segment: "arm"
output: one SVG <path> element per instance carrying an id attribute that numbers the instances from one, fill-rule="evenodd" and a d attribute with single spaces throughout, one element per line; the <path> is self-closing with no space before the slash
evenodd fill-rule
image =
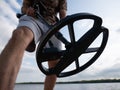
<path id="1" fill-rule="evenodd" d="M 33 2 L 31 2 L 28 0 L 24 0 L 22 5 L 21 10 L 22 14 L 27 14 L 29 16 L 35 17 L 34 13 L 35 11 L 33 7 L 32 9 L 32 6 Z"/>
<path id="2" fill-rule="evenodd" d="M 65 18 L 66 17 L 67 7 L 67 1 L 65 0 L 60 0 L 59 9 L 60 7 L 59 14 L 60 19 Z"/>
<path id="3" fill-rule="evenodd" d="M 33 17 L 35 17 L 35 12 L 34 8 L 30 7 L 29 7 L 26 12 L 27 15 Z"/>
<path id="4" fill-rule="evenodd" d="M 60 10 L 59 15 L 61 20 L 62 19 L 66 17 L 66 10 L 62 9 L 64 10 Z"/>

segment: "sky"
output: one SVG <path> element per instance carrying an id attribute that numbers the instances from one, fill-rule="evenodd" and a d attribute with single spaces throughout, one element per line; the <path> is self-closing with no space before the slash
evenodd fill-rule
<path id="1" fill-rule="evenodd" d="M 80 73 L 69 77 L 63 78 L 58 78 L 58 81 L 68 81 L 85 80 L 96 79 L 115 78 L 120 78 L 120 54 L 119 56 L 120 50 L 120 9 L 120 4 L 119 6 L 120 0 L 67 0 L 68 4 L 67 3 L 68 6 L 67 15 L 73 15 L 71 14 L 86 12 L 94 14 L 102 18 L 103 22 L 103 24 L 101 24 L 109 29 L 109 37 L 107 45 L 104 51 L 101 56 L 97 59 L 97 61 L 88 68 Z M 10 38 L 12 34 L 12 31 L 16 28 L 18 23 L 18 19 L 16 17 L 16 13 L 19 13 L 22 1 L 23 0 L 0 0 L 0 52 L 1 52 L 7 43 Z M 45 76 L 39 69 L 36 63 L 35 55 L 35 51 L 34 53 L 31 53 L 25 52 L 22 63 L 21 68 L 18 75 L 16 82 L 43 82 L 45 77 Z"/>

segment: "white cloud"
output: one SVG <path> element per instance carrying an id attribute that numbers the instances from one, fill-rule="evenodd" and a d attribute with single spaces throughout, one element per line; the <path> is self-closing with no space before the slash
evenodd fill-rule
<path id="1" fill-rule="evenodd" d="M 19 3 L 18 4 L 17 0 L 9 0 L 9 3 L 12 4 L 10 5 L 16 9 L 20 9 L 21 7 Z"/>
<path id="2" fill-rule="evenodd" d="M 3 0 L 0 2 L 0 12 L 1 10 L 0 19 L 0 37 L 1 35 L 0 42 L 0 52 L 2 50 L 5 45 L 8 41 L 11 35 L 13 30 L 15 29 L 18 22 L 17 18 L 16 17 L 16 13 L 10 6 L 10 5 Z"/>
<path id="3" fill-rule="evenodd" d="M 11 8 L 9 3 L 7 3 L 4 1 L 2 1 L 0 6 L 1 16 L 3 16 L 7 18 L 8 20 L 8 18 L 13 21 L 14 24 L 17 20 L 16 15 L 15 17 L 16 13 L 12 8 Z"/>
<path id="4" fill-rule="evenodd" d="M 31 59 L 27 60 L 29 59 L 24 59 L 19 73 L 17 78 L 16 82 L 44 82 L 45 75 L 42 73 L 41 72 L 37 66 L 36 61 L 34 60 L 29 60 Z"/>

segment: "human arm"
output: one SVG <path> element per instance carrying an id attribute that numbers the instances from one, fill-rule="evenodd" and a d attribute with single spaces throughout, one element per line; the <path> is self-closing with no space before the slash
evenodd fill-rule
<path id="1" fill-rule="evenodd" d="M 60 10 L 59 11 L 59 15 L 60 19 L 62 19 L 66 17 L 67 7 L 67 1 L 65 0 L 61 0 L 60 3 L 60 7 L 59 5 Z"/>
<path id="2" fill-rule="evenodd" d="M 66 17 L 66 10 L 60 10 L 59 15 L 61 20 L 62 19 Z"/>
<path id="3" fill-rule="evenodd" d="M 35 13 L 34 15 L 35 11 L 33 7 L 32 9 L 32 6 L 33 2 L 28 0 L 23 0 L 23 3 L 21 9 L 22 14 L 25 14 L 29 16 L 35 17 Z"/>
<path id="4" fill-rule="evenodd" d="M 29 16 L 35 17 L 35 12 L 34 8 L 30 7 L 26 10 L 28 11 L 25 13 Z"/>

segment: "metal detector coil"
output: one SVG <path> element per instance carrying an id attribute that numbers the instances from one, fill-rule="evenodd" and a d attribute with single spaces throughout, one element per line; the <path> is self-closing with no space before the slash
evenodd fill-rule
<path id="1" fill-rule="evenodd" d="M 48 75 L 55 74 L 59 77 L 64 77 L 73 75 L 82 71 L 89 67 L 92 64 L 96 61 L 103 51 L 107 43 L 108 37 L 108 29 L 102 26 L 102 19 L 99 17 L 95 15 L 88 13 L 79 13 L 71 15 L 70 15 L 56 23 L 54 26 L 50 27 L 49 31 L 45 33 L 45 34 L 42 38 L 38 45 L 36 53 L 36 58 L 39 69 L 45 74 Z M 83 20 L 84 19 L 89 19 L 94 21 L 92 28 L 91 28 L 81 37 L 77 40 L 75 40 L 75 36 L 74 23 L 79 20 Z M 65 46 L 65 50 L 58 50 L 55 48 L 54 47 L 50 48 L 44 48 L 46 44 L 52 36 L 56 36 Z M 95 54 L 92 58 L 82 65 L 80 65 L 79 57 L 83 54 L 89 53 L 93 53 L 91 52 L 95 52 Z M 89 47 L 92 43 L 100 34 L 104 34 L 102 36 L 102 41 L 100 46 L 98 47 L 93 47 L 91 48 Z M 55 59 L 59 59 L 59 60 L 55 67 L 51 68 L 47 68 L 42 64 L 50 60 L 57 60 Z M 70 39 L 70 41 L 67 40 L 61 32 L 60 33 L 61 28 L 65 27 L 66 25 L 68 28 Z M 70 71 L 64 71 L 67 67 L 71 65 L 74 61 L 75 62 L 76 68 Z"/>

